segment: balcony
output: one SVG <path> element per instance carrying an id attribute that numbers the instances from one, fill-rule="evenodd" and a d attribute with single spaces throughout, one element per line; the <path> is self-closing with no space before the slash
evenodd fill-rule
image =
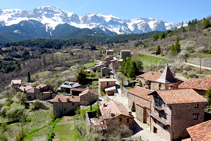
<path id="1" fill-rule="evenodd" d="M 158 104 L 157 106 L 155 103 L 154 108 L 159 111 L 164 111 L 164 109 Z"/>

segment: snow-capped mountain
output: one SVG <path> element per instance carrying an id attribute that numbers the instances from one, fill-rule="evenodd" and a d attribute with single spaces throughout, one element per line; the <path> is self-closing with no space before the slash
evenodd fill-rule
<path id="1" fill-rule="evenodd" d="M 180 27 L 181 26 L 181 22 L 177 23 L 168 23 L 164 20 L 157 20 L 150 18 L 138 18 L 130 20 L 123 20 L 112 15 L 105 15 L 94 13 L 86 14 L 82 16 L 78 16 L 76 13 L 72 13 L 62 10 L 58 8 L 47 6 L 42 6 L 44 7 L 39 7 L 32 10 L 33 11 L 28 11 L 20 9 L 0 9 L 0 27 L 5 26 L 9 26 L 17 24 L 24 21 L 29 21 L 31 22 L 36 21 L 42 23 L 46 28 L 46 32 L 47 32 L 52 35 L 52 31 L 59 25 L 64 24 L 68 24 L 75 27 L 80 28 L 87 28 L 95 30 L 99 30 L 108 34 L 113 35 L 110 33 L 116 34 L 120 34 L 141 33 L 153 31 L 161 31 L 172 30 L 176 27 Z M 14 32 L 19 33 L 17 28 L 16 30 L 15 28 Z M 184 22 L 184 26 L 188 25 Z"/>

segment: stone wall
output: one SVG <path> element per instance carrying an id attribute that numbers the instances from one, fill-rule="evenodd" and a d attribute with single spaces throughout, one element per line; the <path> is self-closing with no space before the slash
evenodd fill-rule
<path id="1" fill-rule="evenodd" d="M 96 100 L 97 102 L 98 96 L 98 95 L 88 92 L 87 94 L 81 95 L 80 96 L 81 105 L 88 105 L 95 102 Z"/>
<path id="2" fill-rule="evenodd" d="M 72 112 L 77 109 L 80 105 L 79 101 L 78 103 L 67 102 L 69 103 L 56 102 L 54 103 L 53 104 L 53 110 L 55 118 L 61 117 L 62 116 L 68 113 Z"/>
<path id="3" fill-rule="evenodd" d="M 91 125 L 90 121 L 90 118 L 93 118 L 96 114 L 96 112 L 94 111 L 86 111 L 86 115 L 84 120 L 86 127 L 87 132 L 90 128 L 90 123 Z"/>
<path id="4" fill-rule="evenodd" d="M 201 65 L 204 66 L 211 66 L 211 58 L 202 58 L 201 61 Z M 200 65 L 200 58 L 191 58 L 187 60 L 187 62 L 195 64 Z"/>

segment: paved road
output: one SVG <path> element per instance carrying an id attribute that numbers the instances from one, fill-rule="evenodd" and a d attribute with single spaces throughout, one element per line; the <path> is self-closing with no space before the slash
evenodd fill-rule
<path id="1" fill-rule="evenodd" d="M 188 65 L 200 68 L 200 65 L 193 64 L 185 62 L 186 65 Z M 201 69 L 204 69 L 211 70 L 211 68 L 209 67 L 201 66 Z"/>

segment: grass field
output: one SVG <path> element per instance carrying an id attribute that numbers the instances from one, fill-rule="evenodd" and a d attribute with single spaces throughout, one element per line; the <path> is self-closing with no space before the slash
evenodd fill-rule
<path id="1" fill-rule="evenodd" d="M 142 54 L 138 56 L 138 60 L 139 58 L 143 63 L 144 67 L 150 67 L 152 62 L 154 64 L 155 64 L 159 62 L 160 61 L 161 61 L 165 64 L 166 63 L 166 59 L 164 58 L 157 57 L 148 55 L 142 55 Z"/>
<path id="2" fill-rule="evenodd" d="M 91 63 L 87 63 L 83 65 L 85 68 L 89 68 L 94 66 L 95 64 L 95 62 L 89 62 Z"/>

